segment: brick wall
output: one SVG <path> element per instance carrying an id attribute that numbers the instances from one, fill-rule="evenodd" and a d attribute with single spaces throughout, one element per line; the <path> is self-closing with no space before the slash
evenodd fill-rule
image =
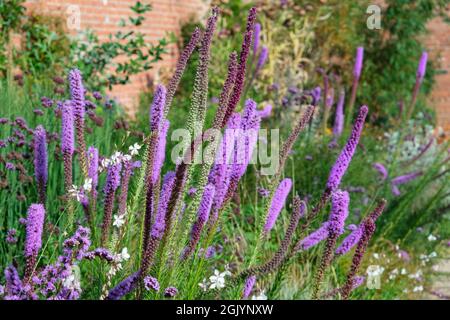
<path id="1" fill-rule="evenodd" d="M 67 16 L 69 6 L 75 5 L 80 7 L 80 31 L 89 28 L 95 31 L 101 40 L 105 40 L 108 35 L 119 30 L 118 23 L 122 18 L 126 18 L 133 12 L 129 9 L 137 0 L 27 0 L 26 8 L 58 16 Z M 145 23 L 138 28 L 146 37 L 147 41 L 154 42 L 163 37 L 169 32 L 179 33 L 181 24 L 193 17 L 198 19 L 203 18 L 208 6 L 206 0 L 147 0 L 142 2 L 151 4 L 153 9 L 147 13 Z M 161 70 L 169 70 L 175 65 L 178 53 L 176 46 L 171 44 L 168 54 L 164 56 L 164 60 L 157 64 L 155 68 L 146 73 L 134 76 L 130 84 L 114 88 L 110 95 L 116 97 L 126 108 L 131 115 L 138 102 L 139 93 L 147 87 L 149 79 L 157 79 Z"/>
<path id="2" fill-rule="evenodd" d="M 437 18 L 429 23 L 428 27 L 429 33 L 427 36 L 425 43 L 427 48 L 429 49 L 431 58 L 436 62 L 438 67 L 442 73 L 436 76 L 436 83 L 433 89 L 430 99 L 431 104 L 436 108 L 438 124 L 450 135 L 450 25 L 443 22 L 441 18 Z"/>

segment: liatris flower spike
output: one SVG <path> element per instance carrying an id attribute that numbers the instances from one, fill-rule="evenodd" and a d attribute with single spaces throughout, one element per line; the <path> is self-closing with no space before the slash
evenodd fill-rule
<path id="1" fill-rule="evenodd" d="M 339 138 L 342 133 L 344 125 L 344 110 L 343 110 L 345 99 L 345 92 L 343 89 L 340 94 L 338 102 L 336 108 L 336 112 L 334 125 L 333 130 L 333 134 L 335 138 Z"/>
<path id="2" fill-rule="evenodd" d="M 102 228 L 101 242 L 104 247 L 108 239 L 109 231 L 112 219 L 112 215 L 114 204 L 115 192 L 120 184 L 120 174 L 122 169 L 122 165 L 120 162 L 116 164 L 112 164 L 108 167 L 108 171 L 104 189 L 105 198 L 104 202 L 104 214 Z"/>
<path id="3" fill-rule="evenodd" d="M 335 254 L 338 255 L 343 255 L 350 251 L 359 241 L 361 239 L 363 231 L 363 227 L 359 226 L 350 233 L 343 241 L 340 246 L 336 249 Z"/>
<path id="4" fill-rule="evenodd" d="M 361 74 L 363 62 L 364 48 L 362 47 L 358 47 L 356 53 L 355 63 L 354 65 L 353 74 L 356 79 L 359 79 Z"/>
<path id="5" fill-rule="evenodd" d="M 259 55 L 256 67 L 256 72 L 258 72 L 261 70 L 265 63 L 268 57 L 268 48 L 265 46 L 263 46 L 261 50 L 260 55 Z"/>
<path id="6" fill-rule="evenodd" d="M 374 163 L 373 166 L 373 168 L 379 172 L 381 176 L 383 182 L 388 176 L 388 174 L 387 170 L 383 164 L 379 163 Z"/>
<path id="7" fill-rule="evenodd" d="M 46 132 L 43 126 L 39 125 L 34 131 L 34 155 L 35 177 L 38 186 L 39 198 L 39 202 L 45 206 L 46 195 L 46 191 L 48 176 L 48 158 L 47 151 Z"/>
<path id="8" fill-rule="evenodd" d="M 137 284 L 139 275 L 139 272 L 136 272 L 125 279 L 121 282 L 115 287 L 111 290 L 106 298 L 106 300 L 119 300 L 124 296 L 134 290 Z"/>
<path id="9" fill-rule="evenodd" d="M 170 195 L 174 185 L 175 179 L 175 173 L 171 171 L 164 176 L 162 188 L 157 211 L 154 224 L 153 224 L 151 232 L 151 236 L 161 240 L 165 230 L 165 225 L 166 213 L 169 201 Z"/>
<path id="10" fill-rule="evenodd" d="M 77 142 L 79 147 L 79 157 L 82 170 L 86 178 L 87 174 L 86 145 L 84 134 L 85 126 L 84 120 L 85 110 L 85 90 L 83 85 L 81 73 L 78 69 L 72 69 L 69 73 L 68 79 L 70 88 L 71 98 L 72 105 L 75 119 L 76 131 Z"/>
<path id="11" fill-rule="evenodd" d="M 36 265 L 38 253 L 42 245 L 42 235 L 45 216 L 45 210 L 43 204 L 32 204 L 29 208 L 27 213 L 26 228 L 26 232 L 25 247 L 24 254 L 26 258 L 26 264 L 25 279 L 29 279 L 32 275 Z"/>
<path id="12" fill-rule="evenodd" d="M 267 104 L 263 109 L 258 111 L 258 114 L 261 119 L 265 118 L 270 117 L 271 113 L 273 108 L 271 104 Z"/>
<path id="13" fill-rule="evenodd" d="M 368 110 L 367 106 L 362 106 L 360 109 L 354 125 L 350 136 L 345 146 L 341 152 L 334 165 L 331 170 L 328 180 L 327 184 L 327 188 L 332 191 L 338 188 L 343 177 L 351 161 L 357 146 L 363 129 L 366 116 L 367 116 Z"/>
<path id="14" fill-rule="evenodd" d="M 402 194 L 401 193 L 398 187 L 400 185 L 405 184 L 413 180 L 422 175 L 422 171 L 417 171 L 419 172 L 414 172 L 399 176 L 393 179 L 392 178 L 391 184 L 392 188 L 392 192 L 395 196 L 399 196 Z"/>
<path id="15" fill-rule="evenodd" d="M 292 185 L 292 179 L 287 178 L 282 180 L 279 185 L 273 196 L 267 217 L 265 225 L 263 230 L 264 234 L 268 234 L 273 227 L 281 211 L 285 204 L 286 199 L 291 189 Z"/>
<path id="16" fill-rule="evenodd" d="M 158 136 L 158 141 L 156 149 L 154 161 L 152 171 L 153 169 L 152 176 L 152 183 L 155 185 L 160 177 L 162 167 L 164 162 L 166 150 L 166 143 L 167 135 L 170 124 L 169 120 L 165 120 L 162 125 Z"/>
<path id="17" fill-rule="evenodd" d="M 191 238 L 189 243 L 183 254 L 182 259 L 185 259 L 194 251 L 197 244 L 200 239 L 201 233 L 205 224 L 208 220 L 212 204 L 214 198 L 215 188 L 213 184 L 208 184 L 205 188 L 203 194 L 200 204 L 197 216 L 197 220 L 194 224 L 192 228 L 191 234 Z"/>
<path id="18" fill-rule="evenodd" d="M 253 54 L 256 58 L 259 47 L 260 39 L 261 27 L 260 23 L 255 23 L 254 28 L 253 50 Z"/>
<path id="19" fill-rule="evenodd" d="M 65 185 L 66 192 L 71 188 L 72 184 L 72 162 L 74 150 L 74 120 L 73 111 L 71 103 L 66 101 L 62 106 L 62 118 L 61 141 L 61 149 L 63 157 Z"/>
<path id="20" fill-rule="evenodd" d="M 324 222 L 318 229 L 305 238 L 298 242 L 298 244 L 294 250 L 294 251 L 303 250 L 307 250 L 316 245 L 327 238 L 328 236 L 329 230 L 328 228 L 329 222 Z"/>
<path id="21" fill-rule="evenodd" d="M 427 52 L 423 51 L 425 52 L 423 52 L 418 65 L 416 76 L 419 82 L 422 82 L 424 78 L 426 72 L 426 68 L 428 56 Z"/>
<path id="22" fill-rule="evenodd" d="M 242 296 L 243 299 L 247 299 L 250 295 L 253 288 L 256 282 L 256 276 L 253 275 L 248 277 L 245 283 Z"/>
<path id="23" fill-rule="evenodd" d="M 343 233 L 346 219 L 348 215 L 349 195 L 346 191 L 337 190 L 332 194 L 331 211 L 328 223 L 328 235 L 326 245 L 322 257 L 320 265 L 316 273 L 312 297 L 314 299 L 318 299 L 321 285 L 326 271 L 332 260 L 336 244 L 337 238 Z"/>
<path id="24" fill-rule="evenodd" d="M 166 88 L 162 85 L 158 85 L 156 88 L 154 96 L 153 101 L 150 108 L 150 128 L 152 132 L 154 131 L 158 131 L 161 126 L 161 122 L 163 118 L 166 94 Z"/>

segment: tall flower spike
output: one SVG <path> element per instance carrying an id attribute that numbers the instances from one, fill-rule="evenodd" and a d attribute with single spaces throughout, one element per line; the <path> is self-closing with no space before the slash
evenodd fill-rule
<path id="1" fill-rule="evenodd" d="M 166 213 L 170 197 L 171 192 L 173 188 L 175 180 L 175 172 L 170 171 L 164 176 L 162 188 L 157 211 L 154 224 L 153 224 L 151 232 L 151 236 L 155 237 L 161 240 L 165 230 L 165 221 Z"/>
<path id="2" fill-rule="evenodd" d="M 361 74 L 363 62 L 364 48 L 362 47 L 358 47 L 356 52 L 356 56 L 354 65 L 353 74 L 355 78 L 359 79 Z"/>
<path id="3" fill-rule="evenodd" d="M 316 272 L 312 298 L 317 300 L 319 297 L 320 289 L 326 270 L 331 263 L 335 249 L 337 238 L 343 233 L 346 219 L 348 215 L 349 195 L 346 191 L 337 190 L 332 194 L 331 205 L 331 211 L 328 223 L 328 235 L 326 245 L 324 249 L 319 268 Z"/>
<path id="4" fill-rule="evenodd" d="M 203 228 L 205 224 L 208 220 L 213 200 L 215 191 L 214 185 L 209 184 L 205 187 L 197 215 L 197 219 L 194 223 L 191 233 L 191 238 L 189 243 L 187 247 L 183 253 L 183 260 L 189 257 L 195 249 L 195 248 L 198 243 L 200 239 Z"/>
<path id="5" fill-rule="evenodd" d="M 373 168 L 379 172 L 383 181 L 388 177 L 388 172 L 384 165 L 380 163 L 374 163 L 373 166 Z"/>
<path id="6" fill-rule="evenodd" d="M 79 146 L 79 157 L 82 169 L 85 176 L 87 176 L 87 168 L 86 149 L 86 145 L 84 133 L 85 127 L 84 121 L 85 109 L 85 91 L 82 80 L 81 72 L 77 69 L 72 69 L 69 73 L 68 78 L 70 89 L 71 99 L 75 120 L 77 141 Z"/>
<path id="7" fill-rule="evenodd" d="M 180 55 L 179 59 L 175 68 L 175 71 L 168 85 L 167 90 L 166 98 L 165 100 L 164 117 L 167 117 L 173 98 L 182 76 L 186 67 L 188 61 L 194 50 L 195 49 L 200 38 L 200 28 L 196 27 L 188 43 Z"/>
<path id="8" fill-rule="evenodd" d="M 29 208 L 27 213 L 26 228 L 26 232 L 25 247 L 24 254 L 26 258 L 26 265 L 25 278 L 28 279 L 32 276 L 34 268 L 35 268 L 39 251 L 42 246 L 42 235 L 45 216 L 45 210 L 43 204 L 32 204 Z"/>
<path id="9" fill-rule="evenodd" d="M 248 277 L 248 276 L 256 274 L 261 274 L 265 275 L 277 269 L 285 260 L 288 249 L 291 244 L 293 236 L 298 224 L 300 218 L 305 215 L 306 211 L 306 203 L 300 200 L 299 196 L 295 196 L 293 203 L 293 208 L 292 213 L 289 224 L 284 237 L 279 248 L 272 258 L 269 261 L 262 265 L 248 269 L 240 274 L 238 278 Z"/>
<path id="10" fill-rule="evenodd" d="M 247 25 L 243 41 L 239 58 L 239 64 L 235 83 L 225 115 L 222 123 L 222 127 L 224 127 L 235 110 L 240 100 L 244 85 L 246 71 L 247 61 L 250 49 L 252 42 L 253 30 L 256 18 L 256 8 L 254 7 L 250 9 L 247 21 Z"/>
<path id="11" fill-rule="evenodd" d="M 329 233 L 329 229 L 328 228 L 329 222 L 325 222 L 315 231 L 300 241 L 299 241 L 294 250 L 294 251 L 303 250 L 307 250 L 316 245 L 327 238 Z"/>
<path id="12" fill-rule="evenodd" d="M 256 72 L 259 72 L 265 64 L 268 57 L 268 48 L 265 46 L 263 46 L 261 50 L 260 55 L 259 55 L 256 67 Z"/>
<path id="13" fill-rule="evenodd" d="M 237 54 L 234 50 L 233 52 L 231 52 L 229 57 L 227 77 L 223 85 L 219 100 L 219 106 L 214 120 L 213 127 L 218 129 L 222 127 L 222 122 L 226 112 L 227 107 L 236 77 L 238 65 L 237 67 Z"/>
<path id="14" fill-rule="evenodd" d="M 338 255 L 343 255 L 350 251 L 359 241 L 361 239 L 363 232 L 363 227 L 359 226 L 348 235 L 343 241 L 340 246 L 336 249 L 335 254 Z"/>
<path id="15" fill-rule="evenodd" d="M 88 155 L 88 177 L 92 179 L 92 189 L 94 190 L 97 188 L 98 184 L 99 161 L 99 154 L 98 149 L 92 146 L 90 146 L 87 153 Z"/>
<path id="16" fill-rule="evenodd" d="M 247 299 L 250 295 L 253 288 L 256 282 L 256 276 L 253 275 L 248 277 L 245 283 L 242 296 L 243 299 Z"/>
<path id="17" fill-rule="evenodd" d="M 150 108 L 150 129 L 152 132 L 157 131 L 159 130 L 161 126 L 161 122 L 163 118 L 165 102 L 166 94 L 166 88 L 162 85 L 157 85 L 154 95 L 153 101 Z"/>
<path id="18" fill-rule="evenodd" d="M 259 115 L 261 119 L 270 117 L 271 113 L 273 108 L 271 104 L 267 104 L 263 109 L 258 111 L 258 115 Z"/>
<path id="19" fill-rule="evenodd" d="M 166 150 L 166 143 L 167 135 L 170 124 L 169 120 L 165 120 L 162 125 L 158 136 L 158 142 L 155 154 L 152 176 L 152 184 L 156 184 L 159 178 L 161 173 L 161 169 L 164 163 Z"/>
<path id="20" fill-rule="evenodd" d="M 365 120 L 368 110 L 367 106 L 362 106 L 359 111 L 358 117 L 357 117 L 350 136 L 345 146 L 341 152 L 334 165 L 331 170 L 328 180 L 327 185 L 328 190 L 334 190 L 338 188 L 340 184 L 341 180 L 345 173 L 352 159 L 354 153 L 359 142 L 360 137 L 362 132 Z"/>
<path id="21" fill-rule="evenodd" d="M 218 7 L 213 7 L 211 16 L 208 19 L 203 37 L 201 41 L 201 46 L 199 50 L 199 62 L 194 81 L 194 87 L 191 100 L 192 100 L 188 119 L 187 120 L 187 127 L 192 136 L 203 129 L 203 125 L 207 106 L 208 84 L 208 71 L 210 59 L 210 49 L 212 40 L 216 27 L 219 11 Z"/>
<path id="22" fill-rule="evenodd" d="M 104 188 L 105 197 L 104 204 L 104 214 L 102 227 L 101 242 L 102 246 L 106 246 L 107 244 L 110 227 L 112 219 L 112 215 L 114 206 L 115 193 L 120 184 L 120 175 L 122 168 L 122 163 L 116 163 L 118 164 L 113 164 L 108 167 L 108 171 L 106 180 Z"/>
<path id="23" fill-rule="evenodd" d="M 41 204 L 45 205 L 46 199 L 46 191 L 48 176 L 48 160 L 47 149 L 46 132 L 43 126 L 39 125 L 34 131 L 34 156 L 35 178 L 38 186 L 39 200 Z"/>
<path id="24" fill-rule="evenodd" d="M 72 162 L 74 150 L 74 119 L 72 106 L 70 102 L 66 101 L 62 106 L 62 117 L 61 140 L 61 149 L 63 157 L 65 185 L 66 192 L 71 188 L 72 184 Z"/>
<path id="25" fill-rule="evenodd" d="M 421 82 L 422 82 L 424 78 L 426 72 L 426 68 L 428 56 L 427 52 L 424 51 L 421 56 L 418 66 L 416 76 L 420 83 Z"/>
<path id="26" fill-rule="evenodd" d="M 292 179 L 287 178 L 282 180 L 279 185 L 272 199 L 271 204 L 263 230 L 264 234 L 268 234 L 273 227 L 281 211 L 285 204 L 285 202 L 290 191 L 292 186 Z"/>
<path id="27" fill-rule="evenodd" d="M 127 294 L 131 292 L 136 288 L 138 280 L 139 275 L 139 271 L 126 278 L 115 287 L 111 290 L 110 290 L 108 295 L 105 300 L 119 300 Z"/>
<path id="28" fill-rule="evenodd" d="M 126 213 L 126 209 L 128 196 L 128 192 L 130 179 L 133 171 L 133 162 L 129 160 L 124 160 L 123 165 L 124 169 L 122 175 L 121 188 L 118 203 L 118 216 L 122 216 Z"/>
<path id="29" fill-rule="evenodd" d="M 347 300 L 356 282 L 355 277 L 360 267 L 363 257 L 365 253 L 370 240 L 374 233 L 376 228 L 375 224 L 376 220 L 382 213 L 386 204 L 386 200 L 382 199 L 372 213 L 364 220 L 362 224 L 363 232 L 361 238 L 358 243 L 353 257 L 351 266 L 349 271 L 347 275 L 347 279 L 344 285 L 341 290 L 342 299 Z"/>
<path id="30" fill-rule="evenodd" d="M 259 47 L 260 39 L 261 27 L 260 23 L 255 23 L 254 27 L 254 31 L 253 48 L 253 54 L 256 58 Z"/>
<path id="31" fill-rule="evenodd" d="M 333 130 L 333 134 L 337 139 L 341 135 L 343 130 L 344 124 L 344 110 L 343 110 L 345 99 L 345 92 L 343 89 L 340 94 L 338 102 L 336 108 L 336 112 L 334 125 Z"/>

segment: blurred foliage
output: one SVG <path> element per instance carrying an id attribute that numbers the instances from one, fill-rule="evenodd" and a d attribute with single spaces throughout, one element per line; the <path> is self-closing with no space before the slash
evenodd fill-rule
<path id="1" fill-rule="evenodd" d="M 367 20 L 370 15 L 366 11 L 371 2 L 366 0 L 358 1 L 341 1 L 335 0 L 323 1 L 315 0 L 313 1 L 301 1 L 302 5 L 306 3 L 322 4 L 320 11 L 329 18 L 319 24 L 315 32 L 314 54 L 311 58 L 327 71 L 340 75 L 347 74 L 343 79 L 346 84 L 351 84 L 351 71 L 357 46 L 364 46 L 364 63 L 357 103 L 361 104 L 367 103 L 376 114 L 372 119 L 377 119 L 378 124 L 385 123 L 387 118 L 397 113 L 399 101 L 409 102 L 415 79 L 415 73 L 421 53 L 426 50 L 422 41 L 426 36 L 426 25 L 432 18 L 443 15 L 449 0 L 387 0 L 381 7 L 381 29 L 368 29 Z M 429 93 L 436 73 L 434 64 L 429 61 L 422 91 Z M 419 101 L 417 110 L 425 108 L 424 101 Z"/>
<path id="2" fill-rule="evenodd" d="M 29 12 L 24 9 L 24 0 L 8 0 L 0 2 L 0 74 L 6 75 L 8 70 L 13 71 L 18 69 L 27 74 L 39 79 L 60 74 L 64 71 L 75 66 L 79 68 L 86 79 L 90 79 L 85 84 L 92 89 L 99 89 L 105 86 L 111 87 L 115 85 L 128 83 L 132 75 L 151 69 L 153 64 L 162 59 L 162 55 L 166 52 L 168 41 L 164 38 L 153 44 L 146 41 L 144 35 L 136 29 L 144 23 L 145 19 L 144 15 L 151 10 L 151 6 L 138 1 L 130 8 L 133 14 L 126 19 L 122 19 L 119 24 L 122 29 L 114 34 L 110 34 L 108 40 L 100 42 L 96 34 L 90 30 L 82 32 L 78 37 L 72 38 L 65 27 L 65 20 L 61 17 L 50 16 L 39 12 Z M 17 35 L 20 40 L 20 47 L 15 48 L 12 39 L 12 35 Z M 128 31 L 123 31 L 125 27 Z"/>

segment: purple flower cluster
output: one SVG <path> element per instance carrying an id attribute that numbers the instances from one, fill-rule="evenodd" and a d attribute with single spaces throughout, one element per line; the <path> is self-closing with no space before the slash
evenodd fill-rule
<path id="1" fill-rule="evenodd" d="M 144 282 L 144 286 L 146 290 L 150 291 L 152 290 L 157 292 L 160 290 L 160 286 L 158 280 L 155 278 L 150 276 L 146 276 L 143 281 Z"/>
<path id="2" fill-rule="evenodd" d="M 344 231 L 345 221 L 348 216 L 349 196 L 348 192 L 339 190 L 337 190 L 332 194 L 331 203 L 331 211 L 329 219 L 329 224 L 328 226 L 330 234 L 341 235 Z"/>
<path id="3" fill-rule="evenodd" d="M 151 232 L 151 236 L 156 238 L 161 239 L 165 231 L 165 227 L 166 213 L 170 198 L 171 192 L 174 186 L 175 178 L 175 172 L 170 171 L 164 176 L 162 188 L 157 211 L 154 224 L 153 224 Z"/>
<path id="4" fill-rule="evenodd" d="M 150 108 L 150 127 L 151 131 L 157 131 L 160 129 L 162 120 L 164 115 L 164 110 L 166 95 L 166 88 L 162 85 L 158 85 L 156 88 L 154 95 L 153 101 Z"/>

